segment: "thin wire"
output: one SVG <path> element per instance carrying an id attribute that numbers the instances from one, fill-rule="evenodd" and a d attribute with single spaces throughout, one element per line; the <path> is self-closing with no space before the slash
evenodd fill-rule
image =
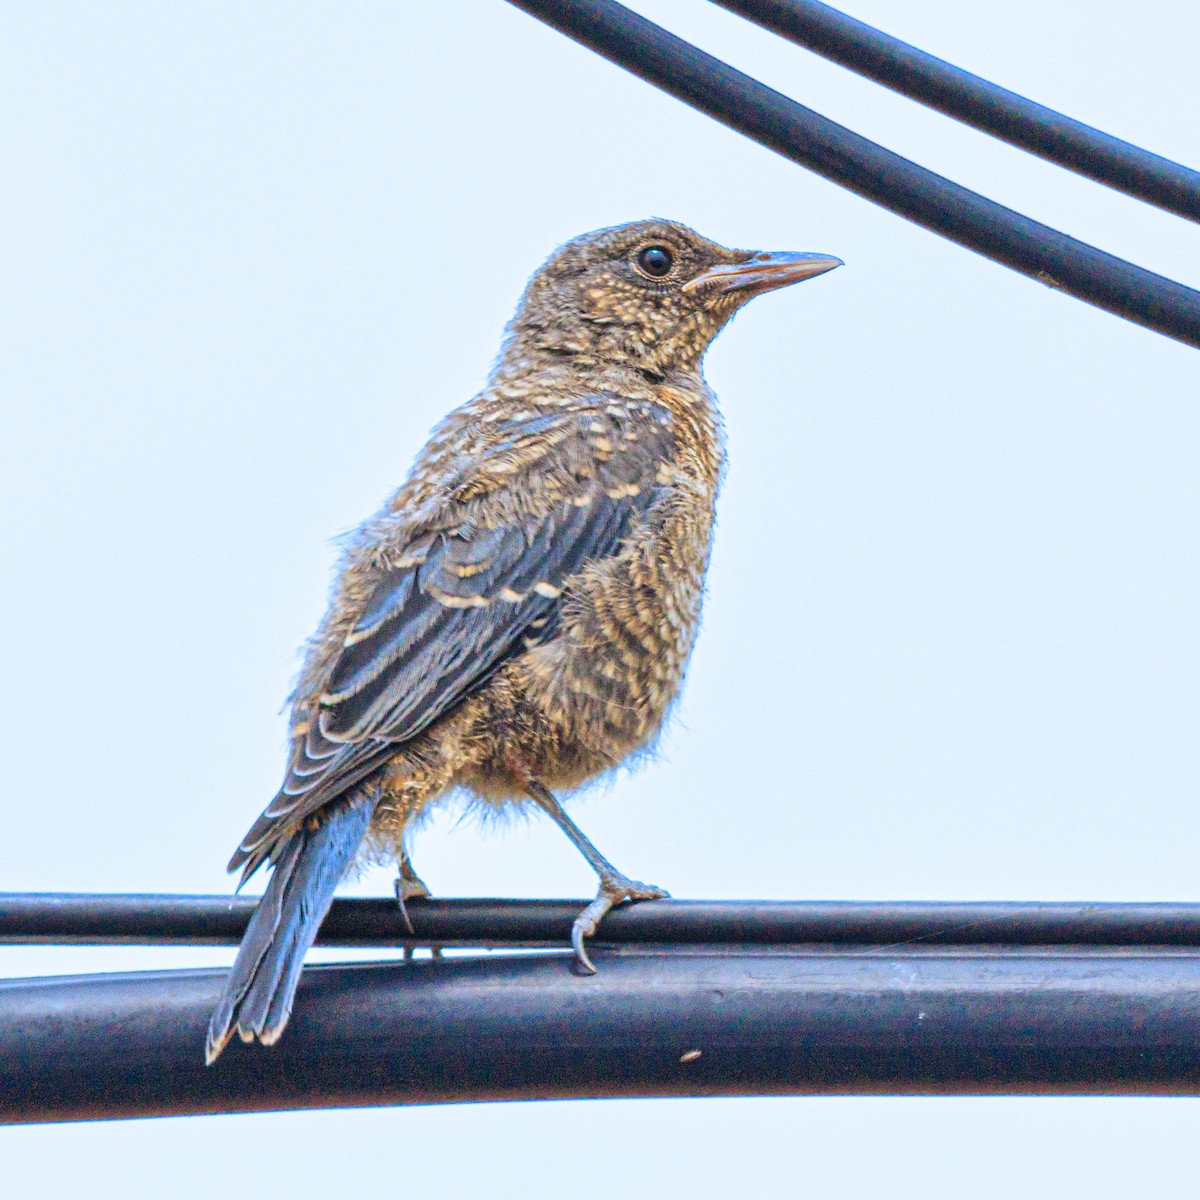
<path id="1" fill-rule="evenodd" d="M 922 942 L 943 945 L 1061 946 L 1065 945 L 1200 948 L 1200 904 L 1165 903 L 738 901 L 665 900 L 621 906 L 604 918 L 597 939 L 615 944 L 651 946 L 776 946 L 809 943 L 891 948 Z M 0 894 L 0 945 L 237 945 L 258 900 L 256 896 L 37 894 Z M 323 946 L 567 946 L 574 920 L 588 900 L 412 900 L 407 905 L 408 923 L 394 899 L 336 898 L 316 942 Z"/>

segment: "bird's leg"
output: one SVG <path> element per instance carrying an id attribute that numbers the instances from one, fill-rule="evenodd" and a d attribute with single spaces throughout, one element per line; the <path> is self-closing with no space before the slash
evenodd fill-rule
<path id="1" fill-rule="evenodd" d="M 406 847 L 401 852 L 399 864 L 399 873 L 395 883 L 395 891 L 398 905 L 405 924 L 411 934 L 414 930 L 406 906 L 407 901 L 413 899 L 426 899 L 430 897 L 429 889 L 416 874 Z"/>
<path id="2" fill-rule="evenodd" d="M 527 778 L 523 781 L 530 796 L 551 817 L 583 855 L 599 876 L 600 885 L 596 899 L 583 910 L 573 924 L 571 938 L 573 949 L 582 968 L 592 975 L 596 970 L 585 949 L 584 939 L 594 934 L 600 921 L 614 906 L 623 902 L 667 898 L 669 893 L 660 888 L 629 879 L 620 872 L 599 852 L 571 819 L 551 792 L 536 779 Z"/>

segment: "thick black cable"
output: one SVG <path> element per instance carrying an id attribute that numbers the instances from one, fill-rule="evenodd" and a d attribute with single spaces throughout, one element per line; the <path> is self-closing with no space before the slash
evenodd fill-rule
<path id="1" fill-rule="evenodd" d="M 1082 175 L 1182 217 L 1200 222 L 1200 172 L 1137 147 L 974 75 L 815 0 L 711 0 L 718 5 L 817 54 L 957 120 Z"/>
<path id="2" fill-rule="evenodd" d="M 797 103 L 695 47 L 611 0 L 508 0 L 512 4 L 670 94 L 772 150 L 891 211 L 984 256 L 1096 306 L 1193 346 L 1200 347 L 1200 293 L 1045 226 L 909 161 Z"/>
<path id="3" fill-rule="evenodd" d="M 288 1034 L 274 1048 L 231 1046 L 213 1069 L 203 1066 L 204 1031 L 225 971 L 172 971 L 0 981 L 0 1122 L 58 1121 L 367 1105 L 584 1097 L 821 1094 L 1200 1094 L 1200 904 L 655 901 L 616 909 L 599 928 L 596 977 L 579 975 L 569 952 L 316 967 L 305 970 Z M 236 944 L 256 902 L 254 897 L 0 894 L 0 942 L 31 944 Z M 336 900 L 317 942 L 324 945 L 562 946 L 583 901 L 410 901 L 411 931 L 393 900 Z"/>
<path id="4" fill-rule="evenodd" d="M 211 1069 L 202 1061 L 206 1025 L 225 975 L 217 969 L 0 982 L 0 1121 L 11 1123 L 288 1109 L 515 1099 L 704 1095 L 1034 1093 L 1197 1095 L 1200 1091 L 1200 952 L 1183 950 L 902 948 L 872 952 L 856 948 L 706 950 L 671 947 L 596 951 L 597 976 L 580 976 L 568 952 L 315 967 L 304 970 L 288 1030 L 274 1047 L 231 1045 Z"/>
<path id="5" fill-rule="evenodd" d="M 604 918 L 597 940 L 613 944 L 655 946 L 832 944 L 880 947 L 904 944 L 1030 946 L 1200 947 L 1200 904 L 1167 903 L 730 901 L 668 900 L 619 907 Z M 113 945 L 237 945 L 258 899 L 248 896 L 36 894 L 0 894 L 0 944 Z M 319 946 L 417 946 L 512 947 L 567 946 L 573 921 L 586 900 L 416 900 L 407 905 L 408 924 L 394 899 L 336 899 L 316 939 Z"/>

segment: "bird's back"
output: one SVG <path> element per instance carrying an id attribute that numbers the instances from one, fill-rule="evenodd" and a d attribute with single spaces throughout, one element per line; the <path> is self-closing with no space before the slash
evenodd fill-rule
<path id="1" fill-rule="evenodd" d="M 556 502 L 575 503 L 599 490 L 623 522 L 619 535 L 565 580 L 551 619 L 527 638 L 479 697 L 466 704 L 460 725 L 467 738 L 462 781 L 484 796 L 505 797 L 514 794 L 511 746 L 518 743 L 528 769 L 552 789 L 573 789 L 649 745 L 657 734 L 678 693 L 697 630 L 723 459 L 722 431 L 712 395 L 698 374 L 669 384 L 638 381 L 562 406 L 577 417 L 587 437 L 571 449 L 574 485 Z"/>
<path id="2" fill-rule="evenodd" d="M 236 865 L 254 865 L 286 830 L 390 762 L 410 744 L 419 757 L 430 740 L 439 744 L 451 782 L 490 798 L 513 797 L 521 790 L 504 756 L 516 741 L 548 786 L 576 787 L 652 741 L 678 691 L 696 631 L 723 457 L 721 429 L 713 399 L 698 373 L 669 384 L 609 374 L 589 388 L 554 371 L 490 388 L 447 417 L 418 457 L 404 486 L 351 537 L 328 614 L 313 641 L 292 704 L 293 751 L 287 781 L 239 848 Z"/>

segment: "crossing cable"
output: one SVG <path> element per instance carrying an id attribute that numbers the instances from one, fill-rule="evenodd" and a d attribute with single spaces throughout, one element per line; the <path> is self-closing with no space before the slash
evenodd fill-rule
<path id="1" fill-rule="evenodd" d="M 1200 292 L 1093 247 L 997 203 L 908 160 L 782 95 L 612 0 L 509 0 L 513 5 L 671 95 L 790 160 L 927 229 L 1051 287 L 1169 337 L 1200 348 Z"/>
<path id="2" fill-rule="evenodd" d="M 1058 165 L 1189 220 L 1200 222 L 1200 172 L 1152 153 L 1032 101 L 959 68 L 815 0 L 712 0 L 712 2 L 825 58 L 942 113 Z"/>

